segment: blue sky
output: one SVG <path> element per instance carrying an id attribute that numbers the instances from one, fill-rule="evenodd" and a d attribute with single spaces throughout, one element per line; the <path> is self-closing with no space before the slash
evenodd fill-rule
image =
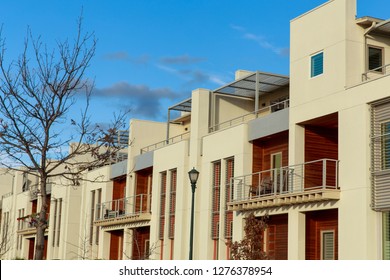
<path id="1" fill-rule="evenodd" d="M 83 8 L 84 30 L 95 33 L 98 42 L 97 51 L 87 75 L 95 80 L 96 86 L 91 113 L 95 122 L 107 122 L 115 110 L 122 107 L 131 108 L 130 118 L 166 121 L 167 107 L 189 97 L 192 89 L 201 88 L 214 89 L 233 80 L 235 70 L 242 69 L 289 74 L 289 23 L 291 19 L 327 1 L 324 0 L 248 0 L 244 1 L 232 0 L 143 0 L 123 0 L 99 1 L 95 0 L 41 1 L 22 0 L 16 1 L 2 0 L 0 21 L 7 44 L 7 57 L 16 59 L 21 47 L 29 25 L 34 35 L 41 35 L 44 42 L 52 43 L 75 35 L 76 21 Z M 358 0 L 358 16 L 368 15 L 385 19 L 390 18 L 390 2 L 386 0 Z"/>

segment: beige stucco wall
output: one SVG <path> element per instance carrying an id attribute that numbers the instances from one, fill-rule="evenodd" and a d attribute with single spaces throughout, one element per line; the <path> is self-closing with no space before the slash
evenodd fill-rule
<path id="1" fill-rule="evenodd" d="M 362 30 L 354 21 L 356 12 L 356 1 L 340 0 L 333 0 L 291 22 L 291 96 L 290 119 L 290 164 L 303 162 L 303 155 L 304 143 L 303 130 L 299 123 L 332 113 L 338 112 L 339 149 L 339 180 L 341 192 L 340 201 L 335 205 L 339 210 L 339 259 L 381 259 L 380 246 L 380 214 L 371 210 L 370 205 L 370 115 L 368 103 L 390 95 L 390 76 L 382 76 L 377 80 L 361 83 L 361 75 L 365 70 L 364 51 L 364 38 Z M 320 50 L 324 50 L 324 73 L 318 77 L 310 78 L 310 54 Z"/>
<path id="2" fill-rule="evenodd" d="M 151 244 L 157 245 L 157 249 L 153 252 L 152 259 L 160 259 L 160 252 L 163 251 L 163 259 L 170 259 L 171 255 L 171 241 L 168 237 L 169 218 L 170 186 L 171 175 L 170 170 L 177 169 L 176 188 L 176 201 L 175 222 L 174 245 L 174 250 L 172 255 L 173 259 L 186 259 L 188 256 L 188 245 L 189 241 L 188 237 L 190 212 L 189 213 L 191 202 L 191 190 L 187 174 L 189 170 L 188 162 L 189 144 L 188 140 L 185 140 L 155 151 L 154 154 L 153 179 L 152 200 L 152 213 L 150 237 Z M 164 243 L 160 244 L 159 235 L 160 228 L 159 221 L 160 214 L 161 178 L 161 172 L 167 172 L 166 188 L 165 213 Z"/>

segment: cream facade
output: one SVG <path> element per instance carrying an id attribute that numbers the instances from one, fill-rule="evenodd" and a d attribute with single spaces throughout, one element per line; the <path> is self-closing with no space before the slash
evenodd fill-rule
<path id="1" fill-rule="evenodd" d="M 253 212 L 257 217 L 268 215 L 268 227 L 264 234 L 264 248 L 270 259 L 390 259 L 390 136 L 390 78 L 388 68 L 390 61 L 390 22 L 370 17 L 356 18 L 357 2 L 352 0 L 332 0 L 292 20 L 290 24 L 290 76 L 262 72 L 236 71 L 236 80 L 215 90 L 195 89 L 189 98 L 168 108 L 168 121 L 164 123 L 131 119 L 127 160 L 87 172 L 80 186 L 63 186 L 58 183 L 52 186 L 49 226 L 47 234 L 47 259 L 187 259 L 189 252 L 191 193 L 188 171 L 195 167 L 200 173 L 195 194 L 194 259 L 230 259 L 229 241 L 242 240 L 245 216 Z M 2 197 L 2 229 L 4 233 L 5 220 L 16 221 L 23 209 L 23 215 L 32 214 L 32 199 L 22 191 L 23 173 L 7 179 L 5 185 L 13 184 L 13 193 Z M 34 230 L 17 228 L 15 223 L 13 240 L 4 258 L 30 258 Z"/>

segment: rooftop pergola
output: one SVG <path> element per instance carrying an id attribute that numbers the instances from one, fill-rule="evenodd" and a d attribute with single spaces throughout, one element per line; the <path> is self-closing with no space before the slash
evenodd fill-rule
<path id="1" fill-rule="evenodd" d="M 289 77 L 287 76 L 257 71 L 252 73 L 251 73 L 244 77 L 234 81 L 212 91 L 211 108 L 211 112 L 212 122 L 214 122 L 215 103 L 215 97 L 218 95 L 222 95 L 234 98 L 241 98 L 255 100 L 254 105 L 254 111 L 258 111 L 259 107 L 259 100 L 260 96 L 274 91 L 281 88 L 289 85 Z M 172 123 L 170 116 L 171 111 L 191 112 L 191 98 L 189 98 L 168 108 L 167 133 L 167 140 L 169 137 L 169 124 Z"/>

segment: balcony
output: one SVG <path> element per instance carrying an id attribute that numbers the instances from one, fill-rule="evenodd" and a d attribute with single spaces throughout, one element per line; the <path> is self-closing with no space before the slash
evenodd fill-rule
<path id="1" fill-rule="evenodd" d="M 301 164 L 278 168 L 232 178 L 231 183 L 231 188 L 234 192 L 231 200 L 228 204 L 228 210 L 242 211 L 307 203 L 334 200 L 339 200 L 340 196 L 338 181 L 338 160 L 328 159 L 321 159 L 314 161 L 308 162 Z"/>
<path id="2" fill-rule="evenodd" d="M 278 111 L 285 109 L 289 107 L 289 99 L 287 99 L 282 101 L 260 109 L 246 114 L 215 125 L 208 128 L 210 133 L 221 130 L 229 128 L 233 126 L 248 122 L 252 120 L 266 116 Z"/>
<path id="3" fill-rule="evenodd" d="M 189 139 L 190 135 L 190 133 L 189 131 L 184 133 L 170 138 L 166 140 L 161 141 L 145 147 L 141 149 L 140 153 L 143 154 L 166 146 L 179 142 L 183 140 Z"/>
<path id="4" fill-rule="evenodd" d="M 151 195 L 145 194 L 140 194 L 138 195 L 110 201 L 99 204 L 97 204 L 97 214 L 95 222 L 95 225 L 100 226 L 110 226 L 119 224 L 138 223 L 146 222 L 150 220 L 151 216 L 151 211 L 150 213 L 151 205 Z"/>
<path id="5" fill-rule="evenodd" d="M 25 215 L 27 216 L 17 218 L 17 233 L 20 234 L 27 235 L 31 234 L 35 234 L 37 230 L 36 228 L 38 223 L 39 215 L 39 213 L 31 213 L 33 214 Z M 50 213 L 47 213 L 46 216 L 47 225 L 49 225 L 49 221 Z M 48 226 L 45 231 L 47 232 L 48 230 Z"/>

